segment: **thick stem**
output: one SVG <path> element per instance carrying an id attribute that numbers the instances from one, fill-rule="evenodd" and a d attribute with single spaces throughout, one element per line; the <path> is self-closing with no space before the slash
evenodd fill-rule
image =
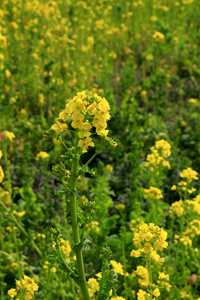
<path id="1" fill-rule="evenodd" d="M 79 158 L 77 154 L 76 153 L 73 159 L 72 170 L 71 183 L 71 187 L 70 208 L 71 218 L 72 224 L 73 236 L 75 244 L 81 243 L 80 242 L 80 238 L 78 225 L 77 218 L 76 196 L 76 191 L 77 181 L 78 175 L 77 174 L 79 163 Z M 79 284 L 82 292 L 83 298 L 85 300 L 90 300 L 90 298 L 86 281 L 82 254 L 82 249 L 77 249 L 76 252 L 77 265 L 79 280 Z"/>

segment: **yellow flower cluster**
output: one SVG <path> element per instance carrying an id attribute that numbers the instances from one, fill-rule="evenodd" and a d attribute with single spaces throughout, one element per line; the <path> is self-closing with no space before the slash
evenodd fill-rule
<path id="1" fill-rule="evenodd" d="M 198 180 L 197 174 L 199 174 L 194 170 L 192 170 L 189 166 L 188 168 L 184 170 L 180 173 L 180 177 L 185 178 L 185 180 L 189 183 L 190 183 L 194 180 Z"/>
<path id="2" fill-rule="evenodd" d="M 169 283 L 169 275 L 162 272 L 159 272 L 159 276 L 157 282 L 157 283 L 161 288 L 165 288 L 169 293 L 171 286 Z"/>
<path id="3" fill-rule="evenodd" d="M 153 299 L 150 295 L 150 294 L 145 291 L 141 289 L 140 288 L 137 294 L 138 300 L 147 300 L 151 299 L 155 300 L 156 298 L 160 296 L 160 292 L 159 288 L 163 289 L 164 288 L 168 291 L 170 290 L 171 286 L 169 283 L 169 275 L 164 274 L 163 272 L 159 272 L 159 276 L 157 282 L 157 284 L 152 283 L 149 278 L 149 271 L 147 268 L 140 265 L 139 267 L 138 265 L 136 271 L 133 271 L 133 276 L 135 277 L 136 275 L 140 276 L 139 280 L 138 281 L 141 287 L 146 287 L 148 291 L 152 290 L 151 291 L 152 296 L 154 296 Z"/>
<path id="4" fill-rule="evenodd" d="M 82 148 L 83 152 L 87 152 L 88 147 L 95 147 L 91 137 L 91 128 L 95 127 L 97 135 L 107 137 L 109 130 L 106 130 L 107 126 L 107 122 L 110 118 L 110 112 L 109 114 L 110 107 L 106 99 L 101 97 L 97 94 L 92 95 L 88 94 L 84 91 L 82 91 L 68 101 L 64 110 L 60 112 L 59 117 L 57 120 L 57 124 L 52 125 L 51 128 L 58 133 L 67 130 L 68 126 L 65 122 L 70 118 L 72 119 L 71 126 L 78 131 L 78 138 L 79 136 L 78 146 Z M 113 143 L 113 147 L 117 145 L 116 143 Z"/>
<path id="5" fill-rule="evenodd" d="M 148 189 L 143 189 L 145 193 L 144 197 L 145 199 L 158 200 L 162 199 L 163 197 L 161 190 L 155 187 L 151 187 Z"/>
<path id="6" fill-rule="evenodd" d="M 166 241 L 167 237 L 167 232 L 165 231 L 161 228 L 157 226 L 156 227 L 153 223 L 147 224 L 145 223 L 139 227 L 139 232 L 134 234 L 134 243 L 136 247 L 141 249 L 136 250 L 132 250 L 131 255 L 131 256 L 135 257 L 139 257 L 143 255 L 147 257 L 148 259 L 160 262 L 162 264 L 163 260 L 157 252 L 157 251 L 161 251 L 169 245 Z"/>
<path id="7" fill-rule="evenodd" d="M 183 215 L 184 211 L 183 202 L 184 201 L 181 200 L 177 201 L 171 204 L 171 205 L 169 209 L 169 213 L 170 217 L 173 217 L 175 215 L 178 217 Z"/>
<path id="8" fill-rule="evenodd" d="M 121 211 L 125 209 L 125 205 L 121 203 L 119 204 L 118 204 L 114 207 L 118 210 Z"/>
<path id="9" fill-rule="evenodd" d="M 96 292 L 99 291 L 99 284 L 95 278 L 90 278 L 87 283 L 88 287 L 88 290 L 91 298 L 92 298 L 94 297 Z"/>
<path id="10" fill-rule="evenodd" d="M 132 219 L 130 225 L 130 230 L 134 233 L 138 232 L 139 230 L 140 225 L 144 224 L 144 221 L 139 218 L 135 219 Z"/>
<path id="11" fill-rule="evenodd" d="M 6 130 L 5 134 L 7 138 L 11 141 L 15 138 L 15 136 L 13 132 L 10 132 Z"/>
<path id="12" fill-rule="evenodd" d="M 12 298 L 14 298 L 20 290 L 20 292 L 23 292 L 23 299 L 25 300 L 29 300 L 33 298 L 34 296 L 34 292 L 38 290 L 39 286 L 35 283 L 33 279 L 32 279 L 28 276 L 24 275 L 24 279 L 20 280 L 22 281 L 16 280 L 16 289 L 11 289 L 8 291 L 8 295 Z"/>
<path id="13" fill-rule="evenodd" d="M 64 253 L 65 255 L 65 256 L 67 262 L 71 260 L 69 258 L 72 250 L 70 244 L 68 240 L 63 240 L 65 239 L 61 238 L 60 243 L 60 251 Z M 53 241 L 53 249 L 55 249 L 56 245 L 55 241 L 54 243 Z"/>
<path id="14" fill-rule="evenodd" d="M 92 222 L 86 225 L 86 228 L 88 232 L 93 231 L 98 233 L 100 230 L 99 225 L 98 227 L 99 223 L 98 221 L 92 221 Z"/>
<path id="15" fill-rule="evenodd" d="M 49 154 L 44 151 L 40 151 L 37 155 L 36 158 L 37 161 L 41 159 L 45 159 L 49 157 Z"/>
<path id="16" fill-rule="evenodd" d="M 160 32 L 158 32 L 158 31 L 154 33 L 153 38 L 156 42 L 161 42 L 165 40 L 165 36 Z"/>
<path id="17" fill-rule="evenodd" d="M 122 264 L 120 263 L 115 262 L 117 261 L 111 260 L 110 263 L 112 266 L 115 272 L 118 274 L 124 275 L 123 268 Z"/>
<path id="18" fill-rule="evenodd" d="M 106 168 L 109 173 L 112 173 L 113 171 L 113 166 L 109 164 L 108 165 L 107 163 Z"/>
<path id="19" fill-rule="evenodd" d="M 4 177 L 4 173 L 2 167 L 0 165 L 0 183 L 3 181 Z"/>
<path id="20" fill-rule="evenodd" d="M 162 166 L 170 168 L 169 162 L 165 159 L 171 155 L 171 147 L 169 143 L 162 139 L 162 140 L 156 142 L 155 145 L 156 146 L 151 147 L 151 151 L 152 153 L 148 155 L 146 160 L 145 165 L 147 167 L 152 171 L 155 169 L 157 169 L 160 165 L 164 165 Z"/>
<path id="21" fill-rule="evenodd" d="M 11 203 L 11 198 L 9 192 L 4 190 L 1 188 L 0 189 L 0 199 L 3 200 L 4 204 L 6 205 L 10 205 Z"/>
<path id="22" fill-rule="evenodd" d="M 15 210 L 14 209 L 13 214 L 19 217 L 23 217 L 26 213 L 25 211 L 19 212 L 18 212 Z"/>

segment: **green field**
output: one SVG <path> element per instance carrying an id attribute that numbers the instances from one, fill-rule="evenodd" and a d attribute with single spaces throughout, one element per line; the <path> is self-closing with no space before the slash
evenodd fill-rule
<path id="1" fill-rule="evenodd" d="M 56 0 L 0 0 L 0 300 L 29 300 L 33 299 L 48 300 L 200 300 L 200 92 L 200 0 L 138 0 L 134 1 L 120 0 Z"/>

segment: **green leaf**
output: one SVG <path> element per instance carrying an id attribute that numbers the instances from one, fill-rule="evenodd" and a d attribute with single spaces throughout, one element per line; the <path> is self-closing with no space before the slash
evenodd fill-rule
<path id="1" fill-rule="evenodd" d="M 104 272 L 103 276 L 100 282 L 100 294 L 98 298 L 100 300 L 108 300 L 109 298 L 109 293 L 112 288 L 114 283 L 117 282 L 117 278 L 116 280 L 117 275 L 113 269 L 109 270 L 108 272 L 108 270 Z"/>

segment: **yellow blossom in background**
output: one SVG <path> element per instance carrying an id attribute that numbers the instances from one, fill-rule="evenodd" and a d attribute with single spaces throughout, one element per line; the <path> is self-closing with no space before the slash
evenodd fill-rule
<path id="1" fill-rule="evenodd" d="M 197 178 L 198 173 L 194 170 L 192 170 L 189 166 L 188 168 L 184 170 L 181 172 L 180 173 L 180 177 L 185 178 L 188 183 L 190 183 L 194 180 L 198 180 L 198 176 Z"/>
<path id="2" fill-rule="evenodd" d="M 99 291 L 99 284 L 95 278 L 90 278 L 87 283 L 88 287 L 88 290 L 91 298 L 93 298 L 96 292 Z"/>
<path id="3" fill-rule="evenodd" d="M 57 268 L 53 267 L 49 270 L 53 273 L 56 273 L 56 269 Z"/>
<path id="4" fill-rule="evenodd" d="M 160 165 L 170 168 L 170 164 L 169 163 L 166 159 L 167 158 L 171 155 L 171 145 L 166 141 L 162 139 L 162 140 L 156 142 L 155 145 L 156 146 L 151 147 L 151 154 L 148 154 L 145 164 L 145 166 L 149 168 L 152 171 L 159 168 Z"/>
<path id="5" fill-rule="evenodd" d="M 19 212 L 18 212 L 15 210 L 14 209 L 13 214 L 19 217 L 23 217 L 26 213 L 25 211 Z"/>
<path id="6" fill-rule="evenodd" d="M 198 99 L 191 98 L 187 101 L 189 101 L 189 103 L 196 104 L 198 103 Z"/>
<path id="7" fill-rule="evenodd" d="M 146 199 L 159 200 L 163 198 L 163 196 L 161 190 L 155 187 L 151 187 L 148 189 L 143 189 L 145 193 L 144 198 Z"/>
<path id="8" fill-rule="evenodd" d="M 161 42 L 165 40 L 165 37 L 163 33 L 162 35 L 162 33 L 157 31 L 157 32 L 154 33 L 153 38 L 156 42 Z"/>
<path id="9" fill-rule="evenodd" d="M 9 70 L 5 70 L 5 74 L 6 78 L 10 78 L 11 76 L 11 72 Z"/>
<path id="10" fill-rule="evenodd" d="M 0 184 L 2 182 L 4 177 L 4 173 L 2 167 L 0 165 Z"/>
<path id="11" fill-rule="evenodd" d="M 172 203 L 169 209 L 169 214 L 171 218 L 174 214 L 175 215 L 178 217 L 182 215 L 183 215 L 184 210 L 183 205 L 183 201 L 181 200 L 179 201 L 175 201 L 177 202 Z"/>
<path id="12" fill-rule="evenodd" d="M 155 149 L 156 149 L 161 152 L 161 155 L 165 158 L 169 157 L 171 154 L 171 145 L 166 141 L 162 139 L 163 140 L 156 141 L 155 145 Z"/>
<path id="13" fill-rule="evenodd" d="M 100 233 L 100 229 L 98 225 L 99 225 L 99 222 L 95 221 L 90 222 L 92 223 L 86 224 L 86 228 L 88 232 L 93 231 L 98 233 L 99 231 Z"/>
<path id="14" fill-rule="evenodd" d="M 36 158 L 37 162 L 39 159 L 45 159 L 49 157 L 49 154 L 44 151 L 40 151 L 37 155 Z"/>
<path id="15" fill-rule="evenodd" d="M 107 171 L 111 173 L 113 172 L 113 167 L 111 165 L 107 164 L 106 167 Z"/>
<path id="16" fill-rule="evenodd" d="M 5 134 L 6 132 L 6 136 L 11 142 L 15 137 L 15 136 L 13 132 L 10 132 L 6 130 Z"/>
<path id="17" fill-rule="evenodd" d="M 148 91 L 144 90 L 140 92 L 140 95 L 142 99 L 147 100 L 147 92 Z"/>
<path id="18" fill-rule="evenodd" d="M 153 54 L 147 54 L 146 57 L 147 62 L 148 61 L 152 61 L 154 58 Z"/>
<path id="19" fill-rule="evenodd" d="M 177 189 L 176 185 L 174 185 L 171 187 L 171 191 L 172 189 L 173 191 Z"/>
<path id="20" fill-rule="evenodd" d="M 13 288 L 9 290 L 7 294 L 12 298 L 14 298 L 17 294 L 17 293 L 16 289 L 13 289 Z"/>
<path id="21" fill-rule="evenodd" d="M 122 264 L 120 263 L 115 262 L 117 261 L 111 260 L 110 263 L 112 266 L 115 272 L 118 274 L 124 275 L 123 268 Z"/>
<path id="22" fill-rule="evenodd" d="M 4 190 L 1 188 L 0 189 L 0 197 L 4 204 L 6 205 L 10 205 L 11 203 L 11 199 L 10 195 L 8 191 Z M 1 170 L 1 165 L 0 168 Z"/>
<path id="23" fill-rule="evenodd" d="M 37 285 L 33 279 L 26 275 L 24 275 L 24 279 L 20 280 L 16 280 L 16 289 L 18 293 L 18 291 L 22 291 L 23 292 L 23 296 L 25 300 L 31 300 L 34 296 L 34 292 L 38 290 L 39 286 Z M 14 294 L 14 289 L 11 289 L 8 293 L 12 290 L 13 295 L 14 295 L 13 297 L 16 296 L 17 292 L 15 295 Z"/>
<path id="24" fill-rule="evenodd" d="M 66 261 L 70 261 L 70 260 L 69 258 L 72 250 L 70 244 L 68 243 L 70 242 L 61 238 L 60 245 L 60 251 L 64 253 L 65 255 Z"/>
<path id="25" fill-rule="evenodd" d="M 119 204 L 114 207 L 118 210 L 124 210 L 125 209 L 125 205 L 123 204 Z"/>
<path id="26" fill-rule="evenodd" d="M 1 149 L 0 151 L 0 159 L 2 158 L 2 154 L 3 156 Z"/>
<path id="27" fill-rule="evenodd" d="M 158 20 L 157 16 L 153 15 L 150 19 L 152 22 L 156 22 Z"/>

